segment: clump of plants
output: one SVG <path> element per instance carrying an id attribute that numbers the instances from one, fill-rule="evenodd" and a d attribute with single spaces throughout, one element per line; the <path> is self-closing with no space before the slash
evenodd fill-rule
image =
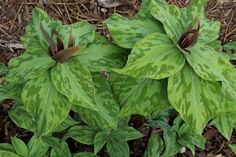
<path id="1" fill-rule="evenodd" d="M 26 28 L 26 32 L 21 39 L 25 49 L 23 54 L 11 60 L 7 68 L 3 68 L 2 72 L 7 76 L 1 79 L 0 100 L 12 99 L 16 102 L 9 112 L 10 119 L 18 126 L 34 134 L 28 142 L 15 137 L 11 137 L 11 144 L 0 143 L 0 156 L 21 157 L 42 157 L 47 156 L 54 157 L 94 157 L 106 154 L 112 157 L 130 157 L 130 148 L 127 142 L 144 137 L 142 133 L 130 125 L 129 121 L 132 116 L 138 114 L 143 116 L 150 127 L 147 146 L 144 153 L 144 157 L 169 157 L 175 155 L 184 147 L 190 149 L 194 155 L 196 146 L 204 150 L 205 140 L 202 133 L 207 124 L 214 125 L 229 141 L 236 121 L 235 117 L 236 105 L 236 72 L 234 67 L 230 62 L 230 57 L 223 55 L 220 51 L 221 46 L 218 40 L 220 25 L 219 21 L 211 21 L 204 16 L 204 6 L 207 0 L 193 0 L 189 6 L 181 9 L 174 5 L 169 5 L 163 0 L 152 0 L 143 2 L 139 12 L 131 20 L 118 14 L 113 15 L 104 22 L 113 38 L 112 42 L 103 37 L 95 32 L 95 26 L 83 21 L 69 25 L 64 25 L 59 21 L 50 19 L 43 10 L 36 8 L 32 14 L 32 20 Z M 93 145 L 93 151 L 81 151 L 72 152 L 68 144 L 68 140 L 72 140 L 84 145 Z"/>

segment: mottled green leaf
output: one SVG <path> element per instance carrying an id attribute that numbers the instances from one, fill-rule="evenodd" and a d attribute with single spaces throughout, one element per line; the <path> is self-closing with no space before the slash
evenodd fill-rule
<path id="1" fill-rule="evenodd" d="M 15 137 L 11 137 L 11 142 L 14 149 L 17 154 L 21 156 L 26 157 L 28 156 L 28 151 L 27 147 L 24 142 L 25 141 L 23 141 L 20 139 Z"/>
<path id="2" fill-rule="evenodd" d="M 112 139 L 108 141 L 106 145 L 106 148 L 110 157 L 129 157 L 130 153 L 129 144 L 128 146 L 127 142 L 120 141 L 113 139 Z"/>
<path id="3" fill-rule="evenodd" d="M 15 153 L 4 150 L 0 150 L 0 157 L 22 157 L 20 156 L 19 156 L 16 154 Z"/>
<path id="4" fill-rule="evenodd" d="M 146 149 L 145 152 L 144 157 L 160 157 L 165 147 L 164 143 L 162 139 L 159 134 L 155 133 L 153 134 L 152 134 L 148 140 L 148 144 Z"/>
<path id="5" fill-rule="evenodd" d="M 108 40 L 103 37 L 99 35 L 96 35 L 95 41 L 87 46 L 87 47 L 81 49 L 77 55 L 75 57 L 82 65 L 86 67 L 91 71 L 95 72 L 104 71 L 110 71 L 112 67 L 113 68 L 118 68 L 122 67 L 125 63 L 128 53 L 124 49 L 117 46 L 108 42 Z"/>
<path id="6" fill-rule="evenodd" d="M 28 157 L 40 157 L 44 156 L 47 152 L 49 148 L 48 144 L 47 146 L 46 144 L 42 139 L 37 137 L 37 136 L 34 135 L 30 140 L 27 146 L 28 150 L 29 150 L 29 154 Z"/>
<path id="7" fill-rule="evenodd" d="M 101 131 L 97 133 L 94 139 L 94 153 L 97 154 L 99 152 L 109 139 L 110 137 L 110 132 L 105 131 Z"/>
<path id="8" fill-rule="evenodd" d="M 80 122 L 76 121 L 69 116 L 67 116 L 67 118 L 53 131 L 56 132 L 60 132 L 70 127 L 79 123 Z"/>
<path id="9" fill-rule="evenodd" d="M 42 53 L 39 55 L 34 55 L 28 54 L 28 52 L 27 50 L 24 54 L 18 57 L 11 59 L 9 63 L 9 71 L 6 77 L 6 80 L 10 82 L 17 83 L 23 83 L 30 79 L 36 78 L 44 74 L 49 68 L 55 64 L 55 63 L 46 53 Z"/>
<path id="10" fill-rule="evenodd" d="M 99 130 L 96 130 L 88 126 L 84 125 L 76 125 L 78 126 L 74 126 L 70 128 L 65 136 L 66 137 L 70 137 L 81 143 L 85 144 L 90 145 L 94 144 L 94 140 L 95 136 L 98 131 Z"/>
<path id="11" fill-rule="evenodd" d="M 201 133 L 206 124 L 210 120 L 218 113 L 225 108 L 221 107 L 219 96 L 221 87 L 220 83 L 216 82 L 212 82 L 204 80 L 197 76 L 187 63 L 184 68 L 178 73 L 170 77 L 168 81 L 168 97 L 171 104 L 179 113 L 182 119 L 188 123 L 196 132 Z"/>
<path id="12" fill-rule="evenodd" d="M 56 89 L 62 94 L 66 96 L 73 105 L 85 107 L 93 110 L 97 110 L 96 103 L 95 105 L 94 98 L 94 86 L 93 84 L 91 75 L 89 71 L 82 65 L 77 61 L 72 59 L 62 64 L 61 63 L 57 63 L 51 70 L 51 74 L 52 82 Z"/>
<path id="13" fill-rule="evenodd" d="M 70 111 L 71 105 L 67 98 L 62 95 L 56 90 L 51 82 L 51 79 L 49 73 L 43 73 L 45 74 L 37 78 L 29 81 L 25 84 L 22 94 L 22 100 L 24 105 L 26 109 L 33 117 L 37 125 L 36 128 L 36 133 L 41 136 L 49 133 L 55 129 L 62 121 L 64 121 Z"/>
<path id="14" fill-rule="evenodd" d="M 158 33 L 155 33 L 148 35 L 143 39 L 135 44 L 134 48 L 132 50 L 131 54 L 130 54 L 126 65 L 125 65 L 123 69 L 119 70 L 117 70 L 117 72 L 131 76 L 137 78 L 143 78 L 162 79 L 170 76 L 181 70 L 185 63 L 185 59 L 182 53 L 173 43 L 166 35 Z"/>
<path id="15" fill-rule="evenodd" d="M 81 152 L 76 154 L 72 157 L 100 157 L 90 152 Z"/>
<path id="16" fill-rule="evenodd" d="M 112 130 L 112 134 L 111 132 L 112 136 L 114 139 L 126 142 L 127 141 L 132 140 L 143 137 L 143 135 L 137 130 L 132 127 L 121 127 L 123 128 L 119 128 L 113 131 Z"/>
<path id="17" fill-rule="evenodd" d="M 36 122 L 32 115 L 26 111 L 25 107 L 21 104 L 15 104 L 11 109 L 9 112 L 9 115 L 12 121 L 19 127 L 23 128 L 32 132 L 36 132 Z"/>
<path id="18" fill-rule="evenodd" d="M 113 14 L 109 19 L 105 21 L 107 25 L 109 32 L 111 35 L 115 43 L 120 46 L 126 48 L 132 48 L 136 42 L 140 40 L 150 33 L 158 32 L 162 33 L 163 31 L 162 25 L 152 17 L 150 16 L 138 16 L 132 19 L 129 19 L 118 14 Z"/>
<path id="19" fill-rule="evenodd" d="M 192 52 L 190 53 L 185 55 L 189 63 L 194 70 L 196 74 L 202 78 L 202 79 L 212 81 L 222 81 L 223 84 L 232 96 L 232 97 L 236 97 L 236 88 L 234 84 L 235 84 L 234 79 L 235 81 L 236 75 L 231 74 L 236 72 L 234 66 L 229 62 L 227 58 L 222 57 L 222 55 L 218 52 L 216 52 L 213 48 L 206 45 L 200 44 L 196 44 L 196 45 L 188 49 Z"/>
<path id="20" fill-rule="evenodd" d="M 1 62 L 0 63 L 0 75 L 2 73 L 6 73 L 7 72 L 7 68 L 5 64 Z"/>
<path id="21" fill-rule="evenodd" d="M 89 24 L 87 21 L 82 21 L 68 25 L 61 25 L 56 28 L 56 29 L 61 37 L 63 37 L 62 39 L 65 46 L 65 48 L 67 48 L 69 41 L 69 37 L 70 33 L 72 33 L 74 37 L 75 46 L 85 45 L 93 41 L 95 37 L 95 29 L 94 25 Z"/>
<path id="22" fill-rule="evenodd" d="M 94 85 L 95 87 L 95 99 L 98 110 L 97 112 L 84 108 L 77 106 L 72 108 L 80 115 L 80 116 L 82 120 L 92 127 L 104 129 L 115 129 L 117 126 L 117 122 L 119 110 L 119 106 L 116 101 L 113 95 L 111 87 L 109 83 L 106 79 L 102 74 L 103 73 L 92 73 Z"/>
<path id="23" fill-rule="evenodd" d="M 60 141 L 59 146 L 55 147 L 53 145 L 50 155 L 50 157 L 72 157 L 72 155 L 66 142 L 64 141 Z"/>
<path id="24" fill-rule="evenodd" d="M 3 85 L 0 84 L 0 101 L 7 99 L 12 99 L 16 101 L 18 103 L 22 102 L 21 101 L 21 96 L 23 85 L 21 84 L 13 84 L 8 82 Z"/>
<path id="25" fill-rule="evenodd" d="M 206 18 L 200 21 L 200 35 L 197 42 L 200 43 L 204 43 L 206 44 L 213 41 L 218 39 L 219 37 L 220 25 L 220 21 L 213 21 Z"/>
<path id="26" fill-rule="evenodd" d="M 144 79 L 136 79 L 123 75 L 119 75 L 115 73 L 112 73 L 109 79 L 112 85 L 113 91 L 116 97 L 118 102 L 121 106 L 121 108 L 120 115 L 125 116 L 126 116 L 134 114 L 149 115 L 151 112 L 158 111 L 169 106 L 169 103 L 167 97 L 166 81 L 162 80 Z"/>
<path id="27" fill-rule="evenodd" d="M 178 39 L 185 31 L 186 27 L 182 20 L 181 19 L 181 12 L 179 8 L 177 6 L 173 5 L 169 5 L 163 0 L 151 0 L 150 7 L 149 6 L 150 11 L 153 16 L 154 17 L 163 24 L 166 34 L 172 39 Z"/>
<path id="28" fill-rule="evenodd" d="M 224 50 L 236 50 L 236 41 L 231 41 L 233 42 L 229 42 L 223 45 Z"/>
<path id="29" fill-rule="evenodd" d="M 178 133 L 179 137 L 178 141 L 181 145 L 185 146 L 190 149 L 193 155 L 195 155 L 195 146 L 196 146 L 202 149 L 203 151 L 205 148 L 205 142 L 206 142 L 203 136 L 196 133 L 188 124 L 185 123 L 179 128 Z"/>

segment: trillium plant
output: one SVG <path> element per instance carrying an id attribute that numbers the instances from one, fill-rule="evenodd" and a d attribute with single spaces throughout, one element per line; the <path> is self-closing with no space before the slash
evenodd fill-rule
<path id="1" fill-rule="evenodd" d="M 0 156 L 19 157 L 97 157 L 106 154 L 112 157 L 130 157 L 130 146 L 132 142 L 127 142 L 147 135 L 148 141 L 143 156 L 148 157 L 169 157 L 175 155 L 184 147 L 190 149 L 194 155 L 196 146 L 204 150 L 205 140 L 202 133 L 207 124 L 214 125 L 229 141 L 236 121 L 236 73 L 235 68 L 230 62 L 231 57 L 221 54 L 221 46 L 218 40 L 220 26 L 220 22 L 210 20 L 204 16 L 204 6 L 207 0 L 192 0 L 188 6 L 181 8 L 167 3 L 163 0 L 149 0 L 143 1 L 139 11 L 133 18 L 129 19 L 116 13 L 104 21 L 112 38 L 112 42 L 97 33 L 95 27 L 84 20 L 70 25 L 64 25 L 58 20 L 50 19 L 46 12 L 38 8 L 34 9 L 31 22 L 27 25 L 25 33 L 21 39 L 25 52 L 21 55 L 10 60 L 8 67 L 2 66 L 0 73 L 4 76 L 0 80 L 0 100 L 11 99 L 15 101 L 9 112 L 10 119 L 19 127 L 33 133 L 29 141 L 24 141 L 16 137 L 11 137 L 11 144 L 5 143 L 0 143 Z M 148 135 L 140 133 L 137 126 L 129 121 L 138 113 L 150 127 Z M 78 150 L 71 152 L 69 140 L 85 145 L 92 145 L 94 149 L 89 152 Z M 154 130 L 161 129 L 161 134 Z"/>
<path id="2" fill-rule="evenodd" d="M 217 41 L 220 27 L 219 21 L 211 21 L 204 16 L 204 6 L 207 0 L 198 0 L 194 1 L 188 6 L 181 9 L 174 5 L 168 5 L 165 1 L 157 0 L 151 0 L 148 11 L 146 10 L 141 11 L 137 16 L 132 19 L 128 19 L 116 14 L 111 17 L 105 22 L 116 44 L 125 48 L 132 49 L 126 64 L 122 69 L 115 69 L 116 72 L 124 76 L 126 75 L 139 80 L 135 83 L 127 83 L 124 79 L 116 80 L 115 84 L 119 83 L 116 89 L 120 90 L 117 94 L 120 100 L 125 106 L 122 113 L 135 113 L 150 114 L 151 111 L 159 111 L 161 107 L 169 106 L 166 102 L 178 112 L 183 120 L 189 124 L 196 132 L 201 133 L 208 122 L 211 120 L 226 138 L 229 139 L 235 122 L 233 116 L 235 113 L 236 76 L 234 67 L 230 64 L 229 60 L 218 51 L 219 46 Z M 138 93 L 141 99 L 136 105 L 136 100 L 132 96 Z M 137 91 L 127 90 L 133 86 Z M 118 87 L 125 86 L 123 90 Z M 160 87 L 164 88 L 159 92 Z M 124 97 L 124 95 L 129 95 L 129 97 Z M 134 106 L 135 110 L 130 106 Z"/>

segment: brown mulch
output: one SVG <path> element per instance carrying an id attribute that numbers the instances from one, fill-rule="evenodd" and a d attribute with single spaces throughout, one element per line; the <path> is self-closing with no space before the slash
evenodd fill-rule
<path id="1" fill-rule="evenodd" d="M 136 13 L 140 4 L 140 0 L 136 0 L 134 5 L 123 6 L 112 8 L 105 8 L 99 5 L 96 0 L 0 0 L 0 62 L 8 63 L 11 58 L 18 55 L 23 52 L 22 46 L 20 43 L 20 37 L 24 32 L 25 27 L 31 18 L 31 13 L 34 7 L 40 7 L 47 11 L 52 18 L 59 19 L 66 24 L 73 23 L 82 20 L 86 20 L 96 25 L 99 32 L 107 37 L 107 34 L 104 27 L 100 22 L 105 19 L 115 12 L 131 17 Z M 206 7 L 206 15 L 213 20 L 220 20 L 221 24 L 220 39 L 223 44 L 232 41 L 236 41 L 236 0 L 209 0 L 209 1 Z M 232 140 L 228 141 L 214 128 L 209 127 L 205 129 L 204 135 L 207 141 L 205 150 L 201 150 L 197 149 L 196 154 L 197 157 L 231 157 L 235 156 L 229 148 L 228 143 L 236 143 L 236 132 L 235 130 L 232 136 Z M 3 101 L 5 102 L 0 104 L 0 142 L 10 142 L 9 136 L 19 135 L 22 138 L 28 138 L 24 130 L 17 128 L 13 122 L 8 118 L 7 112 L 12 104 L 12 101 Z M 147 138 L 143 138 L 143 140 L 138 140 L 131 143 L 131 152 L 133 157 L 141 157 L 143 152 L 142 150 L 146 147 Z M 137 128 L 147 136 L 149 133 L 149 129 L 147 123 L 142 123 Z M 191 157 L 191 154 L 188 149 L 186 152 L 176 155 L 180 157 Z M 167 0 L 171 3 L 178 3 L 181 7 L 186 0 Z"/>

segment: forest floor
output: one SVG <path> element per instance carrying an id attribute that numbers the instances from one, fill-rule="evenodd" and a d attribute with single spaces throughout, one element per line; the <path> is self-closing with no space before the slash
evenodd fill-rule
<path id="1" fill-rule="evenodd" d="M 101 22 L 115 12 L 119 13 L 125 16 L 132 17 L 137 12 L 141 2 L 141 0 L 136 0 L 134 4 L 110 8 L 105 8 L 99 5 L 96 0 L 0 0 L 0 62 L 7 64 L 10 59 L 21 54 L 24 50 L 20 42 L 20 36 L 25 32 L 25 27 L 30 20 L 33 8 L 38 7 L 43 8 L 54 19 L 60 19 L 63 23 L 68 24 L 82 20 L 86 20 L 96 25 L 97 27 L 97 31 L 103 35 L 108 37 L 106 29 Z M 220 38 L 222 45 L 230 41 L 236 41 L 236 0 L 209 0 L 205 10 L 206 16 L 213 20 L 221 20 L 221 25 Z M 231 157 L 235 156 L 227 145 L 236 143 L 236 129 L 234 132 L 230 141 L 227 141 L 215 128 L 207 127 L 204 131 L 204 135 L 207 141 L 205 150 L 196 149 L 196 157 Z M 27 140 L 31 135 L 31 134 L 15 126 L 8 116 L 8 112 L 13 103 L 11 100 L 6 100 L 0 104 L 0 143 L 5 142 L 10 142 L 10 136 L 15 136 L 16 134 L 19 138 Z M 147 138 L 144 138 L 130 142 L 131 151 L 132 157 L 141 157 L 146 146 Z M 145 122 L 136 127 L 143 133 L 146 134 L 148 128 Z M 180 153 L 175 156 L 182 157 L 192 157 L 191 153 L 187 149 L 184 153 Z M 185 3 L 186 0 L 167 0 L 171 3 L 175 3 L 181 6 Z M 134 116 L 133 120 L 135 120 Z"/>

